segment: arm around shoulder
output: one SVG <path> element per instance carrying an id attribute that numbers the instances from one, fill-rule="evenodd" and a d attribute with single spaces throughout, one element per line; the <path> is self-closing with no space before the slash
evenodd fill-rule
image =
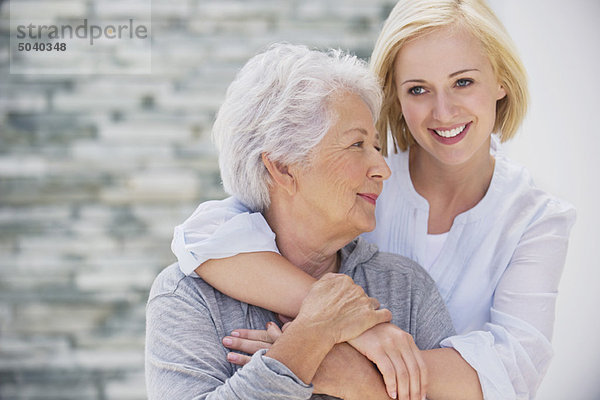
<path id="1" fill-rule="evenodd" d="M 178 259 L 180 268 L 185 275 L 197 274 L 218 290 L 238 300 L 264 308 L 291 317 L 295 317 L 304 298 L 315 280 L 279 255 L 275 242 L 275 236 L 261 214 L 252 212 L 233 197 L 220 201 L 212 201 L 201 204 L 190 218 L 176 228 L 171 247 Z"/>

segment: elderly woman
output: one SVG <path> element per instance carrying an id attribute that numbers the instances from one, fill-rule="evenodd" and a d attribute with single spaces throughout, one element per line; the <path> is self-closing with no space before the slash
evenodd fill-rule
<path id="1" fill-rule="evenodd" d="M 216 290 L 198 277 L 185 276 L 176 264 L 165 269 L 154 281 L 147 307 L 146 375 L 149 398 L 162 399 L 208 398 L 229 399 L 308 399 L 316 392 L 346 398 L 388 398 L 381 377 L 368 360 L 344 342 L 352 340 L 377 325 L 389 321 L 406 331 L 407 345 L 402 354 L 409 360 L 412 352 L 438 347 L 441 340 L 454 332 L 448 313 L 432 279 L 415 263 L 401 256 L 378 252 L 375 246 L 355 237 L 375 228 L 375 203 L 390 172 L 381 154 L 379 140 L 373 124 L 382 100 L 377 80 L 358 59 L 335 52 L 327 54 L 292 45 L 276 45 L 249 61 L 231 85 L 214 126 L 214 136 L 220 152 L 220 166 L 225 189 L 253 210 L 260 211 L 269 227 L 275 234 L 279 252 L 300 269 L 318 280 L 303 301 L 298 315 L 270 347 L 257 352 L 244 367 L 228 364 L 222 340 L 235 328 L 262 329 L 277 318 L 272 312 L 240 302 Z M 268 329 L 277 331 L 273 323 Z"/>

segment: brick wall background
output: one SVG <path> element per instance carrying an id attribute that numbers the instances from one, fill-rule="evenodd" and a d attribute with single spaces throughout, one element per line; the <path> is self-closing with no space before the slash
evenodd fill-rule
<path id="1" fill-rule="evenodd" d="M 382 22 L 393 4 L 391 0 L 238 1 L 152 0 L 153 74 L 149 75 L 9 75 L 8 2 L 0 2 L 0 399 L 144 399 L 143 367 L 144 313 L 149 286 L 158 271 L 175 260 L 169 247 L 173 227 L 185 219 L 200 201 L 223 197 L 215 152 L 209 138 L 213 117 L 234 74 L 246 60 L 271 42 L 283 40 L 322 48 L 340 47 L 368 57 Z M 96 17 L 109 23 L 117 18 L 137 17 L 131 1 L 89 0 L 62 1 L 54 8 L 45 0 L 26 0 L 54 19 Z"/>

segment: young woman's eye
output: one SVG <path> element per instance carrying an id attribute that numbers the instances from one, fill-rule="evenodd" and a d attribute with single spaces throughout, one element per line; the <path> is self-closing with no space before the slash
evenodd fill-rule
<path id="1" fill-rule="evenodd" d="M 474 82 L 470 79 L 460 79 L 456 81 L 456 86 L 461 87 L 465 87 L 470 85 Z"/>
<path id="2" fill-rule="evenodd" d="M 425 93 L 425 89 L 421 86 L 416 86 L 409 89 L 409 93 L 413 95 L 420 95 Z"/>

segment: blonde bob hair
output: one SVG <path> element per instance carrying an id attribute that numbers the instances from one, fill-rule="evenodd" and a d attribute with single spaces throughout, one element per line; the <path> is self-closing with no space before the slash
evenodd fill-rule
<path id="1" fill-rule="evenodd" d="M 514 44 L 502 24 L 484 0 L 400 0 L 393 9 L 385 23 L 375 46 L 370 62 L 370 66 L 383 85 L 384 101 L 376 129 L 381 133 L 383 153 L 387 154 L 387 135 L 382 133 L 390 131 L 394 142 L 394 152 L 404 151 L 415 142 L 402 115 L 402 110 L 397 95 L 394 79 L 394 60 L 405 43 L 439 28 L 451 25 L 463 27 L 480 40 L 492 66 L 494 72 L 499 82 L 505 90 L 507 95 L 497 102 L 495 122 L 493 132 L 498 133 L 503 142 L 514 136 L 526 113 L 528 100 L 527 77 L 525 69 L 518 55 Z"/>

